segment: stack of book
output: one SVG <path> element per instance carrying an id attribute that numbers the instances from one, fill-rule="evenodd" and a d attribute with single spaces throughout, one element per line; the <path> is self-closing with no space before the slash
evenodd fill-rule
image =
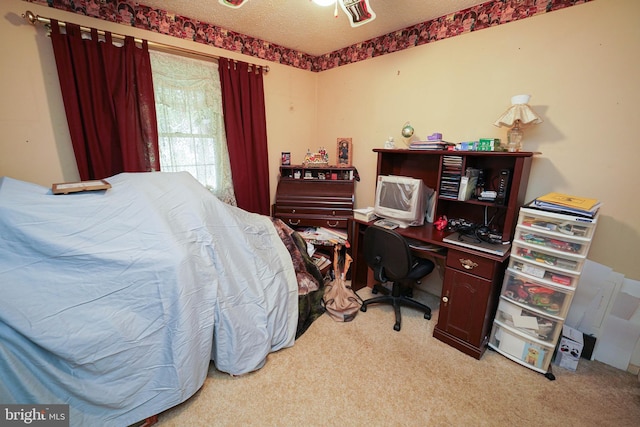
<path id="1" fill-rule="evenodd" d="M 409 146 L 409 149 L 414 150 L 447 150 L 451 147 L 452 149 L 456 144 L 440 140 L 436 141 L 412 141 Z"/>
<path id="2" fill-rule="evenodd" d="M 317 232 L 328 240 L 330 240 L 340 244 L 345 244 L 348 238 L 347 232 L 345 230 L 323 227 L 318 227 Z"/>
<path id="3" fill-rule="evenodd" d="M 530 203 L 530 207 L 560 213 L 572 215 L 576 215 L 590 218 L 594 218 L 602 203 L 596 199 L 568 195 L 560 193 L 553 192 L 537 198 Z"/>
<path id="4" fill-rule="evenodd" d="M 369 222 L 376 218 L 373 207 L 367 207 L 365 208 L 353 209 L 353 216 L 355 220 L 359 220 L 365 222 Z"/>
<path id="5" fill-rule="evenodd" d="M 460 181 L 462 173 L 462 157 L 460 156 L 446 155 L 442 157 L 442 170 L 440 184 L 440 197 L 450 199 L 457 200 L 460 186 Z"/>
<path id="6" fill-rule="evenodd" d="M 328 257 L 323 254 L 316 252 L 312 255 L 312 259 L 314 263 L 322 273 L 325 268 L 326 268 L 331 265 L 331 261 Z"/>
<path id="7" fill-rule="evenodd" d="M 348 236 L 346 231 L 338 229 L 323 227 L 310 227 L 306 229 L 298 231 L 302 238 L 310 244 L 324 246 L 331 246 L 339 244 L 349 247 Z"/>

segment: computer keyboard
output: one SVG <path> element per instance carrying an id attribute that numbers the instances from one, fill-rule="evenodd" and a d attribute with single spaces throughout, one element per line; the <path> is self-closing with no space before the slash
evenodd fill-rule
<path id="1" fill-rule="evenodd" d="M 375 220 L 374 225 L 388 229 L 393 229 L 398 228 L 399 225 L 397 223 L 390 221 L 386 219 L 380 219 L 376 221 Z"/>

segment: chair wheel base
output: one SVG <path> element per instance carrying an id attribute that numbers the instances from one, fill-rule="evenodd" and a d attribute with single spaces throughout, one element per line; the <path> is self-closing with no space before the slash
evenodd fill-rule
<path id="1" fill-rule="evenodd" d="M 425 320 L 430 320 L 432 316 L 430 308 L 422 303 L 407 297 L 404 293 L 400 292 L 400 290 L 394 283 L 394 288 L 390 295 L 378 296 L 364 300 L 359 310 L 366 313 L 368 304 L 389 304 L 393 306 L 395 314 L 395 319 L 396 321 L 393 328 L 396 331 L 400 331 L 401 327 L 401 306 L 406 306 L 423 311 L 423 316 Z M 384 293 L 384 289 L 380 292 Z"/>

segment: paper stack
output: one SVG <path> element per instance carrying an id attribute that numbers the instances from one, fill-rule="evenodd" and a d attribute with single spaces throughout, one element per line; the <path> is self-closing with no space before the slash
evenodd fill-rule
<path id="1" fill-rule="evenodd" d="M 376 218 L 373 207 L 367 207 L 365 208 L 353 209 L 353 216 L 355 220 L 357 220 L 365 222 L 369 222 Z"/>
<path id="2" fill-rule="evenodd" d="M 315 252 L 312 257 L 313 261 L 318 268 L 318 269 L 322 271 L 325 268 L 331 265 L 331 262 L 329 258 L 322 254 Z"/>
<path id="3" fill-rule="evenodd" d="M 532 207 L 550 211 L 572 215 L 577 215 L 592 218 L 596 215 L 602 203 L 596 199 L 574 196 L 553 192 L 537 198 L 529 205 Z"/>

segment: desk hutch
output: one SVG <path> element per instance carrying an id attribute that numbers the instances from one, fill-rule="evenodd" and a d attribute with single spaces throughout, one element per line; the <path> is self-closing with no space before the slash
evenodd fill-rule
<path id="1" fill-rule="evenodd" d="M 280 169 L 280 173 L 272 215 L 283 220 L 287 224 L 293 227 L 324 227 L 349 230 L 353 216 L 353 210 L 355 198 L 355 179 L 356 169 L 352 167 L 329 166 L 321 167 L 307 167 L 303 165 L 282 165 Z"/>
<path id="2" fill-rule="evenodd" d="M 486 349 L 509 254 L 496 255 L 442 241 L 451 231 L 436 229 L 433 224 L 426 222 L 424 226 L 395 229 L 407 238 L 447 248 L 444 254 L 424 253 L 444 259 L 445 268 L 438 322 L 434 329 L 434 337 L 479 360 Z M 534 152 L 434 151 L 430 150 L 374 149 L 377 154 L 377 175 L 399 175 L 422 179 L 425 185 L 436 190 L 440 189 L 444 169 L 443 160 L 455 156 L 460 163 L 460 170 L 464 171 L 468 166 L 484 171 L 485 189 L 497 191 L 501 177 L 508 170 L 509 179 L 504 196 L 494 202 L 480 201 L 476 199 L 460 201 L 438 193 L 434 217 L 461 218 L 482 225 L 489 218 L 495 232 L 502 234 L 502 241 L 510 241 L 513 237 L 517 221 L 519 208 L 523 205 Z M 356 220 L 353 227 L 352 248 L 354 261 L 352 265 L 352 288 L 359 289 L 374 282 L 363 255 L 362 240 L 365 229 L 373 224 Z"/>

